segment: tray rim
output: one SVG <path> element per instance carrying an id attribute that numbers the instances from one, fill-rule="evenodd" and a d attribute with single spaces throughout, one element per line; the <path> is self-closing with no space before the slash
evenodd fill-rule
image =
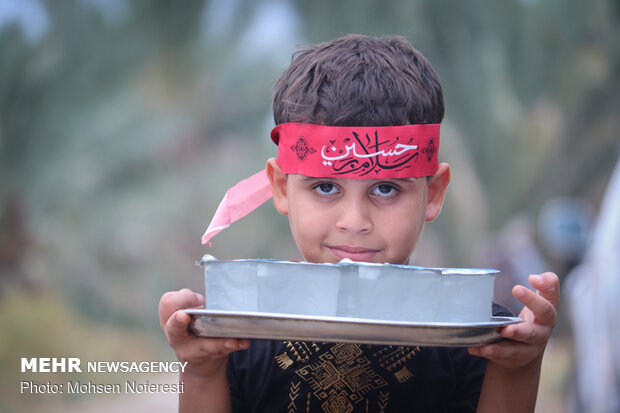
<path id="1" fill-rule="evenodd" d="M 304 315 L 280 313 L 245 311 L 238 311 L 207 309 L 197 309 L 183 309 L 184 312 L 192 316 L 243 317 L 261 319 L 278 319 L 294 321 L 315 321 L 331 323 L 346 323 L 357 324 L 408 327 L 449 328 L 494 327 L 501 327 L 523 321 L 521 317 L 499 316 L 492 316 L 490 320 L 477 322 L 426 322 L 371 319 L 347 317 L 308 315 Z"/>
<path id="2" fill-rule="evenodd" d="M 476 346 L 493 343 L 501 340 L 499 328 L 524 321 L 520 317 L 494 316 L 488 321 L 455 323 L 443 322 L 414 322 L 322 316 L 304 316 L 291 314 L 252 312 L 242 312 L 202 309 L 184 309 L 183 311 L 191 316 L 190 330 L 199 337 L 211 337 L 286 340 L 329 342 L 350 342 L 366 344 L 418 345 L 427 346 Z M 204 330 L 204 325 L 209 325 L 213 330 L 213 334 L 207 334 Z M 267 327 L 268 331 L 262 330 L 249 330 L 249 327 Z M 341 327 L 336 334 L 325 330 Z M 240 331 L 239 322 L 245 331 Z M 302 326 L 308 330 L 301 332 Z"/>

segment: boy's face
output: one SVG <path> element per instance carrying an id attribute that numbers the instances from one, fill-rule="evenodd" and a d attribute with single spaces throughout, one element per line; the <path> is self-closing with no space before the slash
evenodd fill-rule
<path id="1" fill-rule="evenodd" d="M 430 178 L 386 179 L 352 179 L 312 178 L 300 175 L 284 175 L 273 159 L 269 159 L 267 170 L 274 192 L 274 203 L 279 212 L 288 215 L 293 236 L 300 251 L 308 262 L 335 263 L 344 258 L 359 261 L 398 264 L 407 264 L 419 238 L 425 221 L 430 221 L 438 215 L 450 176 L 448 164 L 441 164 L 437 174 Z"/>

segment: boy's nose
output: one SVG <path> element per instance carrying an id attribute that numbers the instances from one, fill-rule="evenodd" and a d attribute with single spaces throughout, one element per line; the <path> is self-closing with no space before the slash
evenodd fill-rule
<path id="1" fill-rule="evenodd" d="M 373 227 L 372 219 L 371 219 L 369 207 L 363 200 L 355 199 L 352 197 L 341 203 L 338 219 L 336 225 L 339 230 L 354 233 L 368 233 L 372 231 Z"/>

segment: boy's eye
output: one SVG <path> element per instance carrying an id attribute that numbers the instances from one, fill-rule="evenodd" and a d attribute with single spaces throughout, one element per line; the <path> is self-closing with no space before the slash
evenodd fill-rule
<path id="1" fill-rule="evenodd" d="M 388 184 L 380 184 L 376 186 L 372 189 L 372 194 L 383 197 L 387 197 L 394 196 L 398 192 L 397 188 L 392 185 Z"/>
<path id="2" fill-rule="evenodd" d="M 329 195 L 336 194 L 338 191 L 337 187 L 332 183 L 327 182 L 323 182 L 316 185 L 313 189 L 317 192 L 322 195 Z"/>

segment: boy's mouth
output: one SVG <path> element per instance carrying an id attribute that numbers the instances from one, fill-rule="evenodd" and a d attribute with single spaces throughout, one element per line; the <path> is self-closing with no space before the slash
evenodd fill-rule
<path id="1" fill-rule="evenodd" d="M 356 261 L 370 261 L 380 250 L 363 247 L 352 246 L 344 245 L 331 245 L 327 247 L 333 254 L 341 259 L 347 258 Z"/>

